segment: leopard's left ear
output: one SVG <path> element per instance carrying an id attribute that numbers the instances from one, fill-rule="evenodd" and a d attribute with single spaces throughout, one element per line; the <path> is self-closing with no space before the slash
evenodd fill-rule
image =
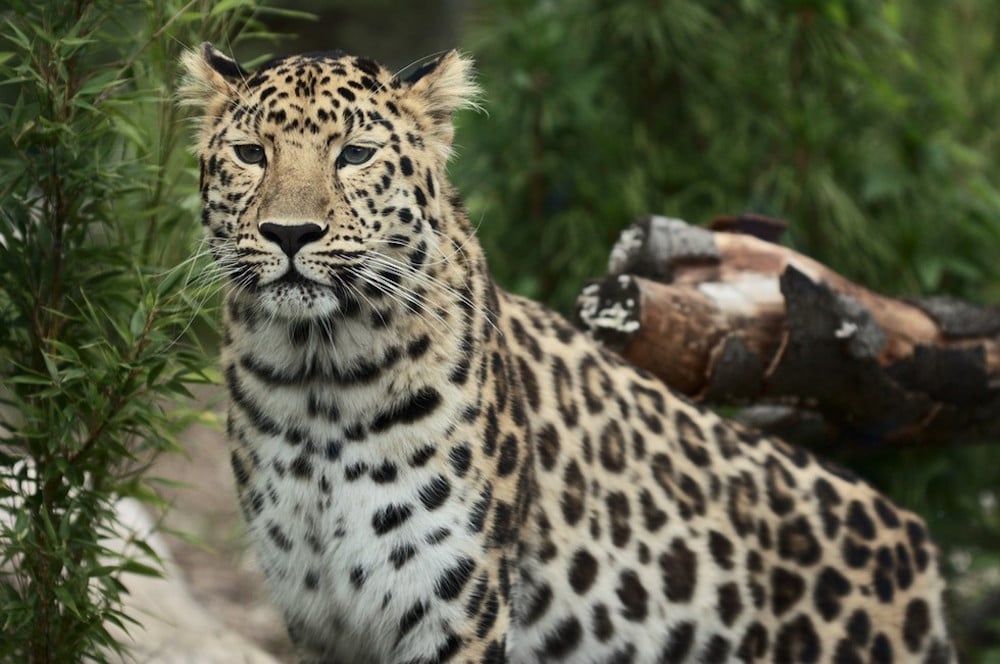
<path id="1" fill-rule="evenodd" d="M 465 108 L 477 108 L 480 89 L 475 81 L 473 60 L 468 56 L 456 50 L 451 50 L 435 60 L 423 65 L 402 80 L 409 89 L 407 95 L 420 103 L 423 111 L 431 116 L 442 140 L 450 146 L 453 136 L 452 116 L 455 111 Z"/>
<path id="2" fill-rule="evenodd" d="M 179 92 L 181 103 L 204 108 L 218 95 L 230 96 L 235 93 L 239 85 L 246 81 L 249 75 L 235 60 L 227 56 L 217 49 L 210 42 L 205 42 L 197 49 L 186 52 L 182 57 L 182 64 L 185 74 Z"/>

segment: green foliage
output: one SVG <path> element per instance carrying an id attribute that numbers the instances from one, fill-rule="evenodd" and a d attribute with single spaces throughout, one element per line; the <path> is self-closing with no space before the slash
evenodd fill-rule
<path id="1" fill-rule="evenodd" d="M 166 406 L 188 396 L 186 384 L 205 380 L 206 355 L 188 334 L 210 290 L 196 279 L 207 261 L 189 258 L 197 229 L 197 195 L 190 156 L 185 151 L 187 130 L 171 98 L 180 50 L 207 37 L 235 37 L 253 13 L 253 3 L 159 0 L 12 1 L 0 18 L 0 395 L 0 661 L 41 663 L 104 659 L 121 649 L 108 631 L 137 619 L 122 612 L 122 573 L 157 573 L 156 554 L 139 540 L 129 556 L 109 548 L 116 499 L 129 497 L 155 503 L 157 497 L 142 475 L 155 454 L 172 448 L 178 419 Z"/>
<path id="2" fill-rule="evenodd" d="M 496 275 L 504 285 L 568 311 L 584 280 L 604 273 L 608 251 L 622 228 L 637 216 L 656 212 L 701 224 L 722 213 L 757 212 L 790 220 L 790 245 L 880 292 L 900 295 L 951 294 L 981 302 L 1000 301 L 1000 177 L 996 110 L 1000 105 L 1000 54 L 995 47 L 1000 5 L 990 0 L 955 0 L 951 2 L 814 0 L 492 0 L 477 18 L 468 46 L 479 62 L 487 114 L 463 116 L 453 174 L 465 196 Z M 1000 561 L 1000 521 L 985 510 L 1000 483 L 1000 448 L 995 444 L 961 449 L 892 453 L 845 461 L 926 519 L 944 547 L 944 564 L 961 590 L 960 576 Z M 965 620 L 955 621 L 965 660 L 1000 659 L 1000 630 L 993 628 L 988 639 L 974 635 Z M 955 598 L 955 616 L 976 614 L 979 598 L 969 593 Z"/>
<path id="3" fill-rule="evenodd" d="M 1000 243 L 1000 193 L 994 167 L 998 150 L 992 120 L 998 89 L 998 64 L 992 40 L 1000 9 L 986 0 L 966 0 L 949 3 L 814 1 L 570 0 L 558 2 L 499 0 L 489 3 L 469 44 L 480 65 L 488 115 L 466 117 L 455 173 L 502 282 L 568 310 L 583 279 L 603 273 L 607 248 L 631 218 L 654 211 L 702 224 L 718 213 L 759 212 L 791 220 L 791 244 L 853 277 L 889 293 L 950 292 L 986 301 L 1000 298 L 1000 265 L 992 257 Z"/>

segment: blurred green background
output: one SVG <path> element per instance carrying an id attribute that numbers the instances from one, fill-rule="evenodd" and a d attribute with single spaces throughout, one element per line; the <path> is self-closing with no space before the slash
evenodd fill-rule
<path id="1" fill-rule="evenodd" d="M 337 48 L 367 54 L 399 69 L 424 56 L 459 45 L 477 58 L 486 112 L 462 114 L 451 174 L 463 192 L 496 276 L 506 288 L 543 300 L 567 313 L 584 280 L 604 273 L 608 251 L 622 228 L 638 215 L 656 212 L 703 224 L 720 213 L 758 212 L 789 220 L 787 243 L 875 290 L 892 295 L 950 294 L 983 304 L 1000 302 L 1000 151 L 996 126 L 1000 107 L 1000 4 L 992 0 L 562 0 L 439 0 L 421 3 L 316 1 L 286 5 L 315 13 L 319 20 L 269 26 L 297 37 L 273 46 L 274 52 Z M 965 661 L 1000 661 L 1000 520 L 995 493 L 1000 485 L 1000 441 L 983 441 L 983 445 L 941 450 L 901 450 L 839 459 L 927 519 L 944 549 L 943 564 L 953 583 L 953 622 Z"/>

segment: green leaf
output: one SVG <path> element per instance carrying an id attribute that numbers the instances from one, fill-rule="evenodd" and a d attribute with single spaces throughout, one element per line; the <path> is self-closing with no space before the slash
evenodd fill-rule
<path id="1" fill-rule="evenodd" d="M 128 560 L 120 567 L 123 572 L 135 574 L 148 577 L 162 577 L 162 572 L 155 568 L 134 560 Z"/>
<path id="2" fill-rule="evenodd" d="M 78 618 L 83 618 L 77 605 L 76 599 L 65 586 L 57 584 L 52 588 L 53 592 L 63 606 L 65 607 Z"/>
<path id="3" fill-rule="evenodd" d="M 58 367 L 53 359 L 48 354 L 43 352 L 42 354 L 42 358 L 50 378 L 54 383 L 58 383 L 60 379 Z"/>
<path id="4" fill-rule="evenodd" d="M 133 339 L 137 339 L 142 336 L 146 326 L 147 317 L 147 313 L 144 307 L 140 306 L 134 310 L 130 319 L 129 330 Z"/>
<path id="5" fill-rule="evenodd" d="M 50 385 L 52 382 L 51 378 L 47 378 L 29 374 L 18 374 L 10 377 L 6 379 L 8 383 L 15 384 L 44 385 Z"/>
<path id="6" fill-rule="evenodd" d="M 172 293 L 178 289 L 179 285 L 187 280 L 188 274 L 182 265 L 167 271 L 163 278 L 158 281 L 157 288 L 157 294 L 162 297 Z"/>
<path id="7" fill-rule="evenodd" d="M 147 371 L 145 383 L 147 387 L 151 387 L 156 384 L 157 380 L 168 365 L 168 360 L 163 360 L 154 363 Z"/>
<path id="8" fill-rule="evenodd" d="M 214 4 L 209 14 L 212 17 L 216 17 L 240 9 L 246 9 L 253 6 L 254 3 L 249 0 L 222 0 Z"/>
<path id="9" fill-rule="evenodd" d="M 78 37 L 65 37 L 60 40 L 60 43 L 67 46 L 78 47 L 96 43 L 96 40 L 90 38 Z"/>
<path id="10" fill-rule="evenodd" d="M 32 46 L 30 38 L 14 23 L 12 19 L 8 18 L 5 22 L 5 26 L 12 34 L 6 34 L 5 36 L 24 50 L 29 52 L 32 50 Z"/>

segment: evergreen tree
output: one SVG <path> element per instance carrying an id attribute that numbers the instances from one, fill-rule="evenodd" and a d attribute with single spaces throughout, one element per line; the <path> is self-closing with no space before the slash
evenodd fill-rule
<path id="1" fill-rule="evenodd" d="M 791 244 L 849 276 L 889 294 L 952 293 L 983 301 L 1000 300 L 1000 265 L 992 257 L 1000 243 L 1000 190 L 997 185 L 993 121 L 997 57 L 991 46 L 1000 11 L 986 0 L 932 4 L 900 1 L 869 3 L 846 0 L 707 2 L 688 0 L 568 0 L 561 2 L 498 1 L 489 3 L 469 43 L 481 67 L 487 115 L 466 117 L 455 174 L 465 191 L 502 281 L 568 310 L 583 279 L 602 272 L 607 248 L 630 218 L 655 211 L 700 224 L 721 213 L 757 212 L 789 219 Z"/>

